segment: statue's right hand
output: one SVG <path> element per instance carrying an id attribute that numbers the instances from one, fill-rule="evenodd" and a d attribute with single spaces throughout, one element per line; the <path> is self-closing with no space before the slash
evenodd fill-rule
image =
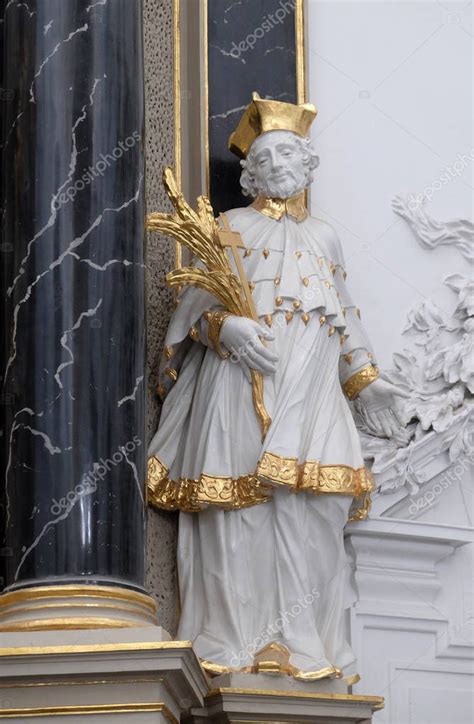
<path id="1" fill-rule="evenodd" d="M 275 373 L 278 356 L 262 343 L 262 338 L 269 341 L 273 341 L 275 337 L 271 330 L 262 326 L 257 322 L 249 318 L 237 316 L 230 316 L 223 323 L 220 334 L 220 344 L 226 347 L 231 353 L 230 361 L 241 365 L 245 375 L 250 380 L 250 368 L 265 374 Z"/>

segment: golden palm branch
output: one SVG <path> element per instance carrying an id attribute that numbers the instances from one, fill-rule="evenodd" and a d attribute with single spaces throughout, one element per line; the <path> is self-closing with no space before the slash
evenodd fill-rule
<path id="1" fill-rule="evenodd" d="M 160 213 L 151 213 L 147 218 L 147 230 L 156 231 L 174 238 L 178 243 L 187 247 L 206 268 L 184 267 L 174 270 L 167 275 L 167 283 L 173 287 L 181 287 L 186 284 L 204 289 L 212 295 L 232 314 L 258 320 L 243 286 L 248 283 L 233 272 L 228 255 L 221 242 L 219 234 L 221 230 L 215 218 L 211 203 L 207 197 L 201 196 L 197 198 L 197 212 L 188 204 L 178 187 L 171 168 L 165 167 L 163 174 L 164 186 L 175 210 L 174 214 Z M 263 375 L 255 370 L 251 370 L 253 404 L 259 419 L 263 439 L 271 422 L 263 402 Z"/>

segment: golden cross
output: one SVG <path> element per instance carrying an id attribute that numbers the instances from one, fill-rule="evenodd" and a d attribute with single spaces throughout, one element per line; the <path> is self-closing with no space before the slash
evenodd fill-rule
<path id="1" fill-rule="evenodd" d="M 222 221 L 224 228 L 218 232 L 219 237 L 222 247 L 231 249 L 232 253 L 238 272 L 247 302 L 252 314 L 252 318 L 256 321 L 258 321 L 257 313 L 252 295 L 242 263 L 240 255 L 238 250 L 246 248 L 239 232 L 232 231 L 227 218 L 223 213 L 219 216 Z"/>

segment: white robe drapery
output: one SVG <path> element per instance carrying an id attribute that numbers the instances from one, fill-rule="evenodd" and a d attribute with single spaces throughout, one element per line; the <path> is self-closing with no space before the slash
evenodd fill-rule
<path id="1" fill-rule="evenodd" d="M 186 289 L 172 319 L 165 344 L 164 379 L 174 382 L 165 399 L 159 428 L 150 446 L 149 483 L 153 502 L 160 507 L 185 510 L 180 517 L 178 560 L 182 612 L 178 637 L 192 640 L 200 658 L 233 670 L 251 666 L 254 653 L 272 641 L 288 649 L 292 673 L 305 679 L 337 674 L 355 661 L 343 632 L 345 557 L 342 534 L 353 496 L 363 496 L 371 487 L 364 467 L 357 432 L 341 384 L 374 360 L 357 311 L 347 291 L 342 254 L 335 231 L 324 222 L 310 217 L 300 222 L 286 215 L 278 221 L 251 207 L 226 213 L 232 229 L 240 232 L 246 248 L 240 252 L 260 321 L 271 325 L 276 340 L 267 344 L 279 357 L 275 374 L 264 376 L 264 398 L 272 423 L 262 444 L 250 385 L 236 361 L 222 359 L 197 339 L 202 312 L 218 306 L 211 296 L 197 289 Z"/>

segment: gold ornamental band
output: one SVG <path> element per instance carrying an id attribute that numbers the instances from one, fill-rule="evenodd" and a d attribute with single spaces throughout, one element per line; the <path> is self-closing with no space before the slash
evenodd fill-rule
<path id="1" fill-rule="evenodd" d="M 30 620 L 25 620 L 13 619 L 7 623 L 0 624 L 0 632 L 41 631 L 48 630 L 78 630 L 93 629 L 116 628 L 131 628 L 147 624 L 139 623 L 124 619 L 101 617 L 80 617 L 69 616 L 62 618 L 38 618 Z"/>
<path id="2" fill-rule="evenodd" d="M 374 365 L 370 364 L 351 376 L 343 385 L 344 392 L 350 401 L 356 399 L 360 392 L 373 382 L 379 378 L 379 369 Z"/>
<path id="3" fill-rule="evenodd" d="M 168 721 L 174 724 L 178 724 L 178 720 L 173 715 L 166 705 L 162 702 L 143 703 L 90 705 L 61 706 L 43 707 L 16 709 L 4 709 L 0 711 L 0 719 L 17 718 L 25 718 L 59 716 L 83 716 L 119 714 L 143 713 L 148 712 L 162 713 Z"/>
<path id="4" fill-rule="evenodd" d="M 122 686 L 125 684 L 144 684 L 148 683 L 159 684 L 164 681 L 163 677 L 157 676 L 150 678 L 123 678 L 117 679 L 113 678 L 101 679 L 89 679 L 85 678 L 77 679 L 72 679 L 62 676 L 61 679 L 51 679 L 47 681 L 32 681 L 34 682 L 21 681 L 21 683 L 0 683 L 0 689 L 26 689 L 51 687 L 96 686 Z"/>
<path id="5" fill-rule="evenodd" d="M 185 478 L 176 481 L 169 479 L 167 467 L 154 455 L 148 460 L 148 477 L 147 482 L 150 504 L 163 509 L 174 510 L 178 509 L 188 512 L 197 512 L 209 505 L 217 506 L 226 509 L 240 509 L 271 500 L 271 488 L 277 485 L 285 486 L 296 492 L 304 491 L 316 494 L 335 494 L 364 499 L 364 510 L 368 512 L 367 500 L 374 487 L 370 473 L 363 467 L 356 469 L 346 465 L 323 465 L 316 461 L 307 461 L 301 464 L 294 458 L 287 458 L 266 452 L 261 459 L 254 473 L 236 478 L 211 476 L 203 474 L 196 480 Z M 360 514 L 357 519 L 362 519 Z"/>
<path id="6" fill-rule="evenodd" d="M 8 603 L 18 603 L 24 601 L 30 601 L 36 599 L 64 597 L 70 598 L 79 596 L 83 597 L 112 598 L 118 601 L 125 601 L 145 606 L 155 613 L 157 609 L 156 601 L 148 595 L 128 589 L 110 586 L 103 586 L 80 584 L 64 584 L 66 585 L 43 586 L 33 587 L 5 593 L 0 596 L 0 608 Z"/>
<path id="7" fill-rule="evenodd" d="M 40 656 L 53 656 L 69 654 L 73 655 L 82 654 L 105 654 L 109 653 L 118 654 L 138 653 L 143 651 L 180 650 L 186 650 L 194 656 L 192 642 L 185 640 L 179 640 L 175 641 L 160 641 L 120 643 L 82 644 L 24 647 L 10 647 L 0 648 L 0 658 L 5 657 Z"/>
<path id="8" fill-rule="evenodd" d="M 305 490 L 316 494 L 325 493 L 348 495 L 359 497 L 373 489 L 370 476 L 364 466 L 356 469 L 346 465 L 323 465 L 316 461 L 309 460 L 304 463 L 300 464 L 296 458 L 287 458 L 266 451 L 258 465 L 256 473 L 259 478 L 274 484 L 289 486 L 298 490 Z"/>
<path id="9" fill-rule="evenodd" d="M 67 584 L 65 585 L 39 586 L 3 593 L 0 597 L 0 631 L 27 631 L 69 629 L 122 628 L 149 625 L 157 625 L 156 616 L 157 606 L 155 600 L 146 594 L 128 589 L 110 586 Z M 85 614 L 78 614 L 78 608 Z"/>
<path id="10" fill-rule="evenodd" d="M 69 603 L 43 603 L 41 599 L 37 599 L 32 605 L 23 605 L 15 610 L 23 614 L 28 613 L 32 613 L 36 611 L 54 610 L 58 612 L 65 610 L 71 609 L 71 605 L 74 606 L 80 605 L 81 610 L 87 611 L 92 615 L 99 610 L 106 612 L 115 612 L 119 611 L 124 613 L 128 613 L 133 615 L 137 613 L 137 609 L 124 603 L 118 605 L 114 603 L 93 603 L 81 601 L 81 604 Z M 154 622 L 155 620 L 155 614 L 152 614 L 150 610 L 142 609 L 141 615 Z M 0 622 L 3 617 L 10 615 L 9 609 L 2 611 L 0 605 Z"/>

